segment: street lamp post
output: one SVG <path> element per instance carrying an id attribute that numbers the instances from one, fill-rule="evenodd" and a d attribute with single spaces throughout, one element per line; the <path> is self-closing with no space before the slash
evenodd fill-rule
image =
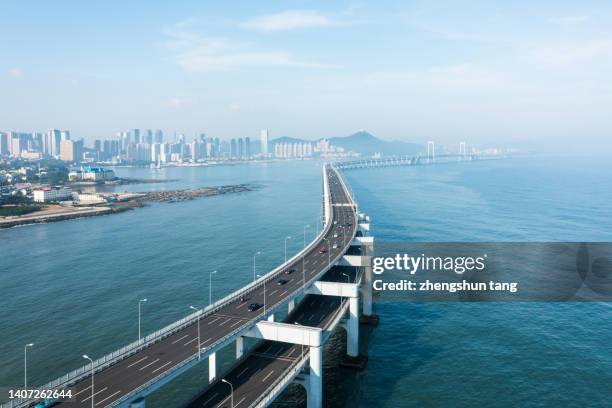
<path id="1" fill-rule="evenodd" d="M 263 290 L 264 307 L 264 312 L 263 310 L 264 317 L 266 314 L 266 281 L 264 278 L 263 283 L 264 292 Z M 257 277 L 261 278 L 262 277 L 261 275 L 257 275 Z"/>
<path id="2" fill-rule="evenodd" d="M 310 227 L 310 225 L 305 225 L 304 228 L 304 235 L 303 246 L 305 249 L 306 245 L 306 229 L 309 229 Z"/>
<path id="3" fill-rule="evenodd" d="M 29 343 L 24 346 L 24 390 L 27 390 L 27 351 L 28 347 L 31 347 L 35 344 L 33 343 Z"/>
<path id="4" fill-rule="evenodd" d="M 147 302 L 147 298 L 145 298 L 138 301 L 138 339 L 140 344 L 141 338 L 141 303 L 146 302 Z"/>
<path id="5" fill-rule="evenodd" d="M 90 361 L 91 367 L 91 407 L 94 408 L 94 367 L 93 360 L 87 355 L 83 355 L 83 359 L 84 358 Z"/>
<path id="6" fill-rule="evenodd" d="M 323 238 L 323 240 L 327 241 L 328 245 L 328 266 L 331 266 L 331 244 L 328 238 Z"/>
<path id="7" fill-rule="evenodd" d="M 287 236 L 285 239 L 285 264 L 287 261 L 287 240 L 292 239 L 292 237 L 291 236 Z"/>
<path id="8" fill-rule="evenodd" d="M 201 345 L 200 338 L 200 318 L 202 313 L 201 309 L 198 309 L 193 306 L 190 306 L 190 310 L 191 309 L 197 312 L 200 312 L 198 316 L 197 323 L 197 336 L 198 360 L 202 359 L 201 358 L 201 350 L 200 343 Z"/>
<path id="9" fill-rule="evenodd" d="M 213 304 L 212 303 L 212 275 L 217 273 L 217 271 L 216 270 L 209 273 L 209 305 Z"/>
<path id="10" fill-rule="evenodd" d="M 221 380 L 221 381 L 229 385 L 231 390 L 231 398 L 230 396 L 231 402 L 231 408 L 234 408 L 234 392 L 233 385 L 228 381 L 224 379 Z"/>
<path id="11" fill-rule="evenodd" d="M 261 254 L 261 251 L 257 251 L 253 256 L 253 279 L 255 282 L 256 278 L 256 256 Z"/>

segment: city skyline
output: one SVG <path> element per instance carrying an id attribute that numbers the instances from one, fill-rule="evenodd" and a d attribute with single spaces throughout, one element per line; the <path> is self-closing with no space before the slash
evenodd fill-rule
<path id="1" fill-rule="evenodd" d="M 604 143 L 611 131 L 608 119 L 612 102 L 607 76 L 612 63 L 612 34 L 607 22 L 612 14 L 612 6 L 598 2 L 533 4 L 526 2 L 498 5 L 479 1 L 427 3 L 273 2 L 263 5 L 243 2 L 241 7 L 190 2 L 166 7 L 135 2 L 128 5 L 107 3 L 96 7 L 68 1 L 52 5 L 40 2 L 33 12 L 17 2 L 3 3 L 1 33 L 7 40 L 1 48 L 0 86 L 9 97 L 0 101 L 0 127 L 4 130 L 67 128 L 88 140 L 107 138 L 119 128 L 132 128 L 143 122 L 154 128 L 173 129 L 188 135 L 203 131 L 222 138 L 257 137 L 253 130 L 273 125 L 276 134 L 311 139 L 351 134 L 362 127 L 384 139 L 419 142 L 467 139 L 476 144 L 534 144 L 576 147 L 586 140 Z"/>

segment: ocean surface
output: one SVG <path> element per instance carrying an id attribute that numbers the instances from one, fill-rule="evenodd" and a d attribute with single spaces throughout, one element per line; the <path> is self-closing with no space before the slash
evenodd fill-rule
<path id="1" fill-rule="evenodd" d="M 258 251 L 257 274 L 270 269 L 284 260 L 284 238 L 289 235 L 288 252 L 296 252 L 302 247 L 304 226 L 309 224 L 307 240 L 313 236 L 321 205 L 321 161 L 299 161 L 221 166 L 159 169 L 117 168 L 118 176 L 177 180 L 167 183 L 120 186 L 116 190 L 143 191 L 247 183 L 258 185 L 257 191 L 172 203 L 157 203 L 121 214 L 0 230 L 0 389 L 23 386 L 23 344 L 36 343 L 28 352 L 29 384 L 41 384 L 84 364 L 82 353 L 96 358 L 138 338 L 138 299 L 149 298 L 142 308 L 142 333 L 151 332 L 188 314 L 190 305 L 207 305 L 209 272 L 213 270 L 213 301 L 252 280 L 254 253 Z M 367 368 L 359 373 L 336 368 L 344 349 L 344 333 L 340 330 L 328 347 L 324 360 L 325 407 L 487 406 L 608 406 L 612 396 L 612 306 L 608 303 L 417 303 L 384 301 L 374 305 L 381 325 L 363 330 L 361 347 L 370 357 Z M 465 241 L 612 241 L 612 164 L 603 160 L 562 157 L 543 157 L 351 171 L 345 173 L 362 210 L 370 215 L 376 241 L 434 242 Z M 206 384 L 207 372 L 205 362 L 152 395 L 147 401 L 148 408 L 179 406 Z M 304 393 L 296 386 L 285 394 L 277 406 L 298 407 L 304 403 Z"/>

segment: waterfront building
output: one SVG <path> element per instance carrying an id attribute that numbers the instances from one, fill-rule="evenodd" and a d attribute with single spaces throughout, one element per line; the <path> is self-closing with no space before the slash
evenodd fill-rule
<path id="1" fill-rule="evenodd" d="M 34 200 L 36 202 L 51 202 L 62 201 L 66 200 L 71 199 L 72 195 L 72 190 L 68 187 L 55 186 L 53 187 L 47 187 L 33 190 Z"/>
<path id="2" fill-rule="evenodd" d="M 83 168 L 79 169 L 71 170 L 68 175 L 70 181 L 91 181 L 95 182 L 104 181 L 115 180 L 115 175 L 114 170 L 97 167 L 91 167 L 84 169 Z"/>

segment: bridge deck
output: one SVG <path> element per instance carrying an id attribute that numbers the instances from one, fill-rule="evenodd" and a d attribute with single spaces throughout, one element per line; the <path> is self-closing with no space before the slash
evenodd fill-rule
<path id="1" fill-rule="evenodd" d="M 163 373 L 178 369 L 178 365 L 197 356 L 197 320 L 183 329 L 118 362 L 95 373 L 94 403 L 96 407 L 108 406 L 123 397 L 131 394 L 137 389 Z M 268 309 L 284 301 L 290 296 L 300 291 L 305 277 L 307 283 L 328 267 L 329 258 L 333 259 L 341 254 L 350 242 L 356 227 L 354 208 L 350 206 L 332 206 L 331 220 L 332 224 L 319 245 L 313 247 L 304 257 L 304 270 L 302 270 L 302 258 L 297 259 L 284 270 L 295 270 L 288 275 L 280 271 L 266 281 L 266 304 Z M 211 314 L 200 319 L 201 339 L 200 347 L 204 348 L 242 327 L 246 328 L 263 317 L 263 309 L 251 313 L 248 309 L 248 305 L 253 302 L 264 303 L 264 288 L 263 283 L 248 294 L 248 299 L 241 301 L 238 297 Z M 70 404 L 70 407 L 91 407 L 91 377 L 86 376 L 71 386 L 76 396 L 73 400 L 62 402 L 56 405 Z M 331 204 L 350 203 L 350 199 L 342 187 L 337 174 L 332 168 L 326 168 Z M 279 285 L 277 281 L 281 277 L 289 281 L 283 285 Z M 319 248 L 330 248 L 329 252 L 321 253 Z M 346 246 L 342 234 L 346 234 Z"/>

